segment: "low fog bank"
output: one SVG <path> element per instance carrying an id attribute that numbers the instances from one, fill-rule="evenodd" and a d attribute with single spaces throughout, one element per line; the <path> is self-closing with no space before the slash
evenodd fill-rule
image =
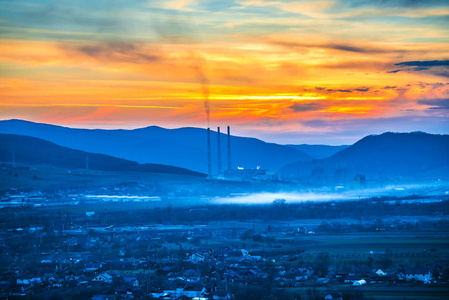
<path id="1" fill-rule="evenodd" d="M 269 204 L 282 201 L 288 203 L 315 202 L 350 201 L 365 199 L 376 197 L 384 197 L 401 198 L 412 197 L 417 200 L 420 197 L 428 197 L 449 196 L 449 183 L 440 183 L 412 184 L 403 184 L 391 185 L 381 188 L 363 189 L 342 191 L 337 189 L 332 190 L 327 188 L 306 191 L 302 190 L 294 191 L 265 192 L 255 193 L 247 193 L 232 195 L 225 197 L 218 197 L 212 200 L 209 204 L 238 204 L 247 205 L 256 204 L 260 205 Z M 424 200 L 428 202 L 433 200 Z M 423 199 L 418 200 L 423 202 Z"/>
<path id="2" fill-rule="evenodd" d="M 321 202 L 339 200 L 350 200 L 347 196 L 340 194 L 323 193 L 307 192 L 303 193 L 291 192 L 284 192 L 272 193 L 266 192 L 264 193 L 254 193 L 246 195 L 214 199 L 212 203 L 217 204 L 269 204 L 276 200 L 284 200 L 288 203 L 296 203 L 314 201 Z"/>

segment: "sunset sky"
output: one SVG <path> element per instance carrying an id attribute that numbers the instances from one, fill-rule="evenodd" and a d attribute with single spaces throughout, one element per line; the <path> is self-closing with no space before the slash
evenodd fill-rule
<path id="1" fill-rule="evenodd" d="M 351 0 L 312 1 L 216 0 L 166 0 L 162 1 L 104 0 L 74 1 L 10 0 L 0 2 L 0 119 L 20 119 L 82 128 L 134 128 L 155 125 L 171 128 L 191 126 L 208 127 L 206 110 L 210 110 L 210 127 L 231 125 L 234 134 L 257 137 L 270 142 L 302 144 L 350 144 L 368 134 L 377 134 L 387 131 L 422 131 L 449 134 L 449 1 Z"/>

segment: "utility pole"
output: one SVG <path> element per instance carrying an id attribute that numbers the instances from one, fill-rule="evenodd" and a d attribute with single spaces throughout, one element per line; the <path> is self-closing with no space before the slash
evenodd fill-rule
<path id="1" fill-rule="evenodd" d="M 221 140 L 220 131 L 220 127 L 217 128 L 218 138 L 218 142 L 217 140 L 218 148 L 218 160 L 217 158 L 218 164 L 218 173 L 219 175 L 222 171 L 222 167 L 221 154 Z"/>
<path id="2" fill-rule="evenodd" d="M 15 151 L 13 151 L 12 156 L 12 166 L 15 170 L 16 166 L 15 155 Z"/>
<path id="3" fill-rule="evenodd" d="M 211 156 L 211 147 L 210 132 L 210 128 L 207 128 L 207 150 L 208 168 L 208 178 L 210 178 L 212 177 L 212 173 Z"/>
<path id="4" fill-rule="evenodd" d="M 228 161 L 228 171 L 232 170 L 231 169 L 231 141 L 230 130 L 230 126 L 227 126 L 227 141 Z"/>

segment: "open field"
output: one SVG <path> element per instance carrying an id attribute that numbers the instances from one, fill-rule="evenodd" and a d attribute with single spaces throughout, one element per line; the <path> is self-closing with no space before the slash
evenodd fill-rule
<path id="1" fill-rule="evenodd" d="M 441 277 L 429 284 L 399 281 L 399 274 L 408 268 L 432 266 L 436 262 L 443 262 L 446 269 L 449 261 L 449 200 L 448 195 L 372 197 L 368 199 L 320 201 L 320 198 L 294 203 L 281 198 L 274 198 L 277 192 L 267 193 L 273 200 L 265 204 L 259 203 L 238 205 L 232 201 L 240 195 L 249 195 L 262 187 L 275 190 L 285 186 L 292 187 L 292 183 L 250 183 L 210 180 L 190 176 L 125 172 L 103 172 L 39 167 L 35 168 L 0 169 L 1 188 L 8 185 L 19 188 L 5 194 L 0 213 L 0 251 L 8 254 L 2 258 L 2 264 L 9 267 L 8 272 L 19 262 L 22 268 L 32 273 L 40 272 L 36 267 L 44 267 L 40 261 L 44 258 L 53 261 L 63 261 L 78 257 L 80 265 L 67 264 L 58 276 L 69 270 L 94 278 L 82 270 L 83 266 L 95 261 L 108 262 L 127 260 L 136 264 L 136 257 L 149 263 L 151 271 L 141 277 L 145 286 L 158 287 L 173 280 L 167 274 L 178 273 L 180 277 L 186 269 L 193 270 L 204 280 L 213 277 L 223 289 L 228 270 L 233 269 L 234 282 L 228 284 L 238 299 L 262 299 L 267 295 L 276 295 L 277 299 L 322 299 L 329 291 L 338 290 L 350 299 L 444 299 L 448 291 L 447 278 Z M 355 287 L 336 276 L 337 272 L 368 280 L 367 286 Z M 56 292 L 49 290 L 56 297 L 81 292 L 77 289 L 67 290 L 63 288 Z M 389 278 L 373 279 L 373 269 L 386 270 Z M 192 261 L 188 256 L 202 252 L 207 261 Z M 305 280 L 299 268 L 309 268 L 313 271 Z M 213 201 L 220 198 L 230 201 L 219 205 Z M 250 268 L 258 275 L 247 273 Z"/>
<path id="2" fill-rule="evenodd" d="M 277 294 L 279 299 L 321 299 L 329 292 L 335 290 L 341 292 L 349 299 L 426 299 L 443 300 L 449 289 L 444 282 L 427 285 L 420 283 L 415 284 L 391 280 L 387 283 L 369 283 L 365 286 L 359 287 L 333 279 L 327 283 L 323 282 L 327 275 L 320 273 L 320 256 L 328 255 L 327 269 L 333 271 L 357 272 L 357 276 L 365 277 L 375 268 L 384 268 L 390 274 L 395 274 L 402 268 L 418 265 L 424 266 L 437 261 L 449 261 L 449 233 L 448 229 L 436 230 L 413 230 L 402 228 L 357 232 L 352 225 L 365 222 L 371 224 L 373 220 L 340 219 L 349 231 L 337 233 L 322 232 L 319 225 L 325 222 L 335 222 L 339 220 L 322 218 L 286 220 L 278 219 L 268 222 L 264 219 L 230 220 L 196 219 L 197 214 L 217 214 L 211 205 L 208 210 L 190 211 L 193 206 L 153 207 L 159 202 L 137 203 L 98 203 L 94 204 L 39 207 L 7 208 L 0 210 L 0 216 L 4 221 L 0 238 L 10 249 L 11 253 L 20 252 L 23 267 L 35 260 L 36 250 L 33 245 L 39 244 L 40 253 L 46 257 L 53 249 L 57 249 L 57 255 L 63 257 L 84 256 L 89 246 L 90 255 L 85 262 L 96 260 L 107 261 L 117 258 L 124 259 L 139 257 L 150 259 L 156 264 L 144 280 L 151 285 L 156 278 L 163 281 L 165 274 L 158 274 L 158 269 L 167 264 L 176 269 L 183 265 L 196 269 L 210 276 L 213 269 L 226 275 L 227 266 L 243 275 L 234 283 L 229 283 L 229 288 L 238 295 L 236 299 L 249 299 L 248 295 L 261 299 L 265 295 L 256 293 L 268 293 L 268 287 Z M 296 269 L 300 266 L 309 265 L 315 267 L 315 273 L 305 281 L 291 281 L 282 287 L 279 282 L 260 277 L 254 278 L 245 277 L 248 269 L 235 267 L 236 260 L 210 261 L 196 265 L 187 260 L 189 252 L 204 251 L 214 251 L 219 258 L 223 249 L 248 250 L 252 256 L 261 258 L 248 264 L 263 274 L 274 274 L 274 268 Z M 43 224 L 44 228 L 39 233 L 26 230 L 32 224 Z M 173 215 L 177 212 L 178 220 L 167 218 L 162 222 L 156 218 L 161 214 Z M 76 288 L 59 292 L 47 291 L 56 295 L 80 293 Z M 74 237 L 81 245 L 69 247 L 64 243 Z M 314 230 L 315 234 L 298 233 L 301 226 Z M 260 206 L 245 207 L 245 212 L 255 211 L 260 213 Z M 16 241 L 20 239 L 29 243 L 22 249 Z M 5 257 L 4 264 L 14 264 L 13 257 Z M 16 223 L 25 229 L 21 231 L 11 230 Z M 236 207 L 222 206 L 223 210 L 233 211 Z M 442 216 L 430 216 L 430 220 L 440 220 Z M 85 212 L 96 212 L 92 217 Z M 119 255 L 119 249 L 123 249 L 124 253 Z M 45 240 L 39 241 L 42 236 Z"/>
<path id="3" fill-rule="evenodd" d="M 349 299 L 360 299 L 381 300 L 385 300 L 389 299 L 394 300 L 427 300 L 425 299 L 434 300 L 446 300 L 449 293 L 449 287 L 427 287 L 424 289 L 419 285 L 403 287 L 391 286 L 382 286 L 376 285 L 375 287 L 370 285 L 359 287 L 354 287 L 346 285 L 336 285 L 331 288 L 325 286 L 321 286 L 298 288 L 286 288 L 285 291 L 286 294 L 300 295 L 301 299 L 312 299 L 315 295 L 318 299 L 322 299 L 327 294 L 332 291 L 338 291 L 344 294 Z"/>
<path id="4" fill-rule="evenodd" d="M 299 243 L 303 242 L 310 245 L 305 247 L 309 251 L 320 251 L 343 252 L 350 251 L 354 252 L 365 251 L 385 251 L 385 249 L 389 249 L 393 251 L 423 251 L 433 249 L 449 249 L 449 232 L 443 233 L 440 232 L 428 233 L 417 235 L 414 231 L 407 234 L 397 234 L 393 233 L 389 234 L 379 234 L 374 233 L 338 235 L 334 235 L 314 236 L 313 239 L 297 239 Z"/>
<path id="5" fill-rule="evenodd" d="M 199 177 L 182 175 L 154 173 L 132 172 L 113 172 L 78 169 L 72 169 L 44 166 L 45 165 L 21 166 L 19 164 L 13 172 L 10 168 L 0 168 L 0 192 L 4 192 L 13 187 L 22 190 L 37 190 L 41 189 L 45 190 L 71 188 L 81 188 L 110 186 L 132 182 L 138 182 L 142 184 L 152 184 L 160 182 L 182 184 L 188 183 L 191 184 L 200 183 L 205 180 Z"/>

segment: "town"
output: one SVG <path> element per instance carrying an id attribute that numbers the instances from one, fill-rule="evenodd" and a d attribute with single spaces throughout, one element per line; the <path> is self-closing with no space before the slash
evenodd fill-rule
<path id="1" fill-rule="evenodd" d="M 174 205 L 163 197 L 145 197 L 137 193 L 143 186 L 131 184 L 117 186 L 74 190 L 68 189 L 51 192 L 10 190 L 2 196 L 0 244 L 2 273 L 0 280 L 1 299 L 297 299 L 410 299 L 418 295 L 442 300 L 449 290 L 449 219 L 449 197 L 386 197 L 349 201 L 338 201 L 289 203 L 283 199 L 273 199 L 273 203 L 261 205 L 214 205 L 208 201 L 192 203 L 188 205 Z"/>
<path id="2" fill-rule="evenodd" d="M 414 0 L 153 0 L 137 1 L 113 0 L 1 0 L 0 24 L 0 300 L 150 300 L 449 300 L 449 0 L 418 1 Z"/>

